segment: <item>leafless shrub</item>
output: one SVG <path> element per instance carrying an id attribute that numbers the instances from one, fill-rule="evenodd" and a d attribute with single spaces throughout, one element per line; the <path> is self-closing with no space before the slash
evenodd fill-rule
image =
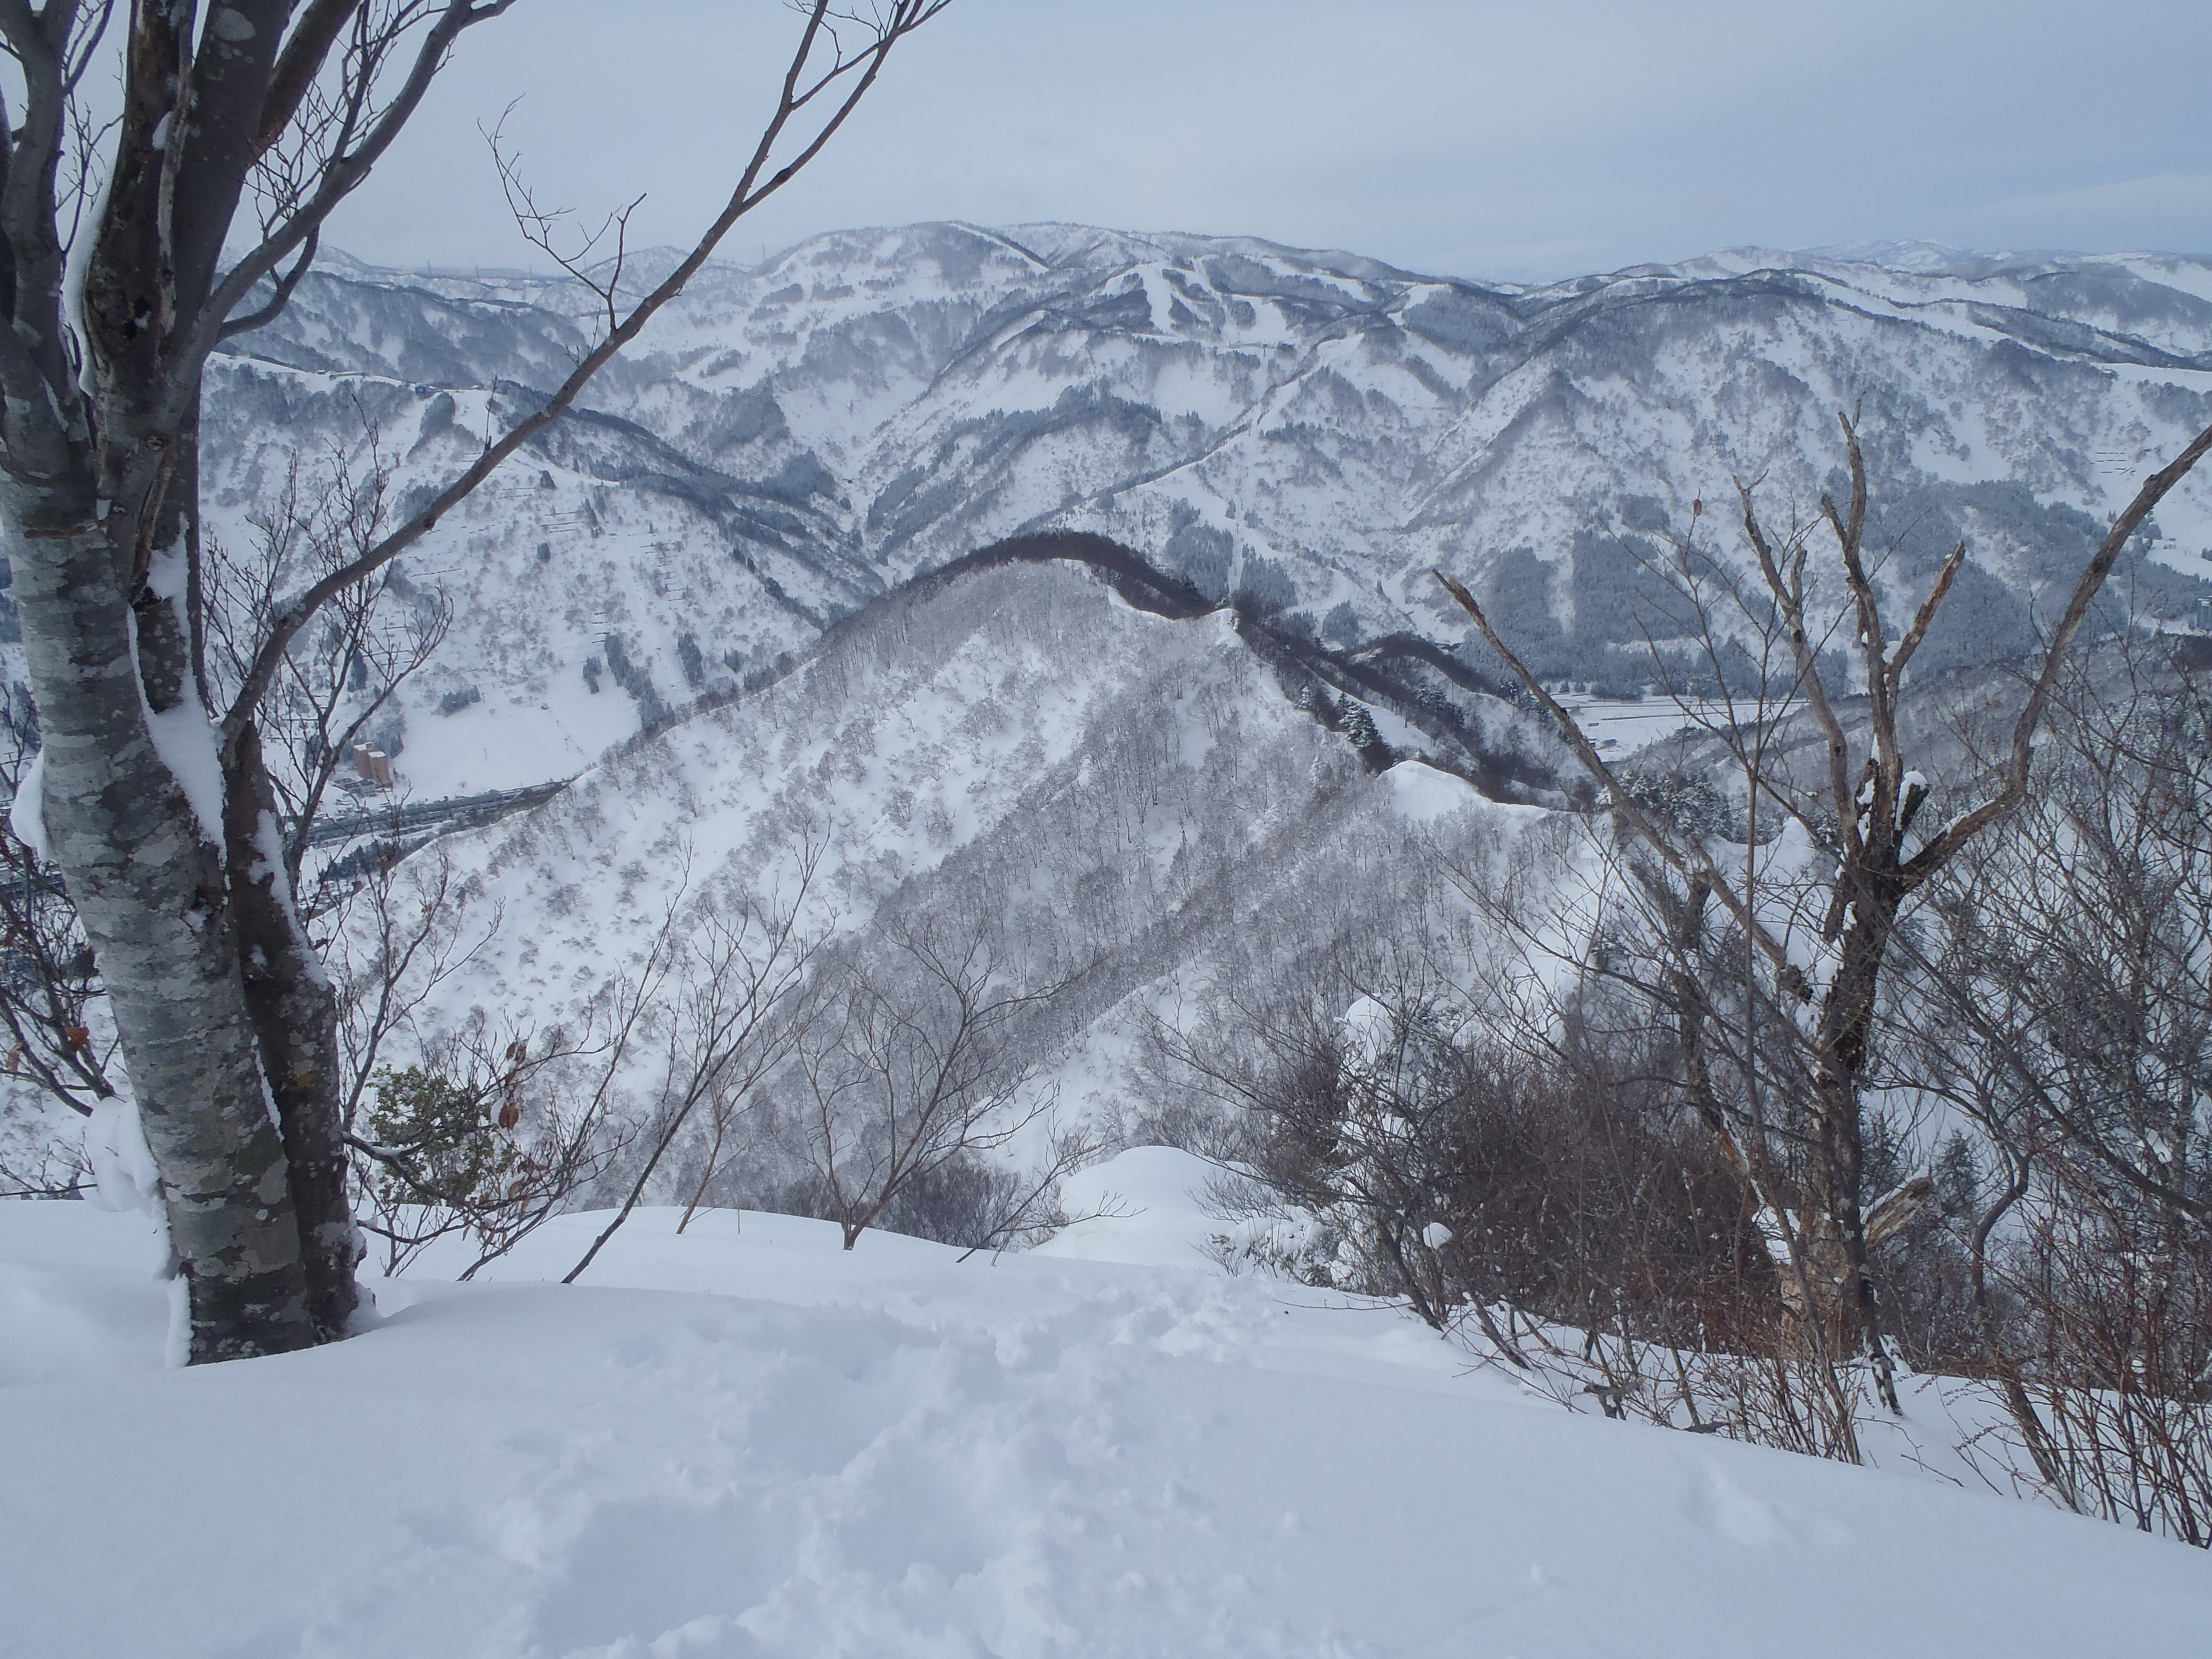
<path id="1" fill-rule="evenodd" d="M 1440 1332 L 1471 1321 L 1498 1358 L 1528 1370 L 1560 1327 L 1581 1331 L 1583 1358 L 1605 1370 L 1618 1344 L 1713 1347 L 1735 1343 L 1772 1303 L 1774 1271 L 1731 1170 L 1653 1079 L 1650 1056 L 1577 1038 L 1563 1051 L 1517 1042 L 1498 1008 L 1474 1006 L 1430 963 L 1414 957 L 1373 963 L 1285 1007 L 1236 1012 L 1194 1032 L 1158 1028 L 1154 1049 L 1202 1092 L 1236 1107 L 1242 1138 L 1221 1149 L 1226 1171 L 1212 1194 L 1224 1214 L 1248 1224 L 1229 1246 L 1312 1282 L 1396 1297 Z"/>
<path id="2" fill-rule="evenodd" d="M 1072 977 L 1020 989 L 1006 982 L 985 921 L 893 917 L 881 929 L 886 949 L 875 963 L 848 959 L 833 965 L 817 990 L 817 1009 L 798 1047 L 795 1075 L 807 1150 L 828 1218 L 840 1224 L 848 1250 L 870 1228 L 903 1211 L 916 1217 L 944 1205 L 964 1183 L 980 1246 L 1035 1229 L 1048 1212 L 1056 1177 L 1084 1159 L 1091 1150 L 1086 1139 L 1055 1136 L 1043 1177 L 1008 1186 L 981 1163 L 1052 1113 L 1057 1091 L 1034 1087 L 1036 1064 L 1019 1040 L 1018 1022 L 1066 990 Z"/>
<path id="3" fill-rule="evenodd" d="M 2062 1493 L 2079 1510 L 2201 1547 L 2212 1547 L 2212 1241 L 2200 1227 L 2163 1228 L 2106 1195 L 2072 1189 L 2039 1208 L 1999 1268 L 2021 1306 L 2009 1334 Z"/>
<path id="4" fill-rule="evenodd" d="M 608 986 L 574 1029 L 524 1030 L 477 1010 L 457 1024 L 432 1020 L 440 991 L 496 938 L 503 921 L 497 907 L 484 907 L 447 858 L 434 849 L 402 866 L 374 871 L 330 920 L 345 948 L 333 951 L 352 1195 L 362 1230 L 380 1242 L 384 1272 L 396 1274 L 441 1238 L 467 1237 L 477 1253 L 463 1278 L 507 1252 L 608 1170 L 629 1145 L 632 1133 L 616 1115 L 615 1087 L 665 977 L 666 928 L 639 972 Z M 395 1048 L 410 1059 L 404 1067 L 389 1062 Z"/>
<path id="5" fill-rule="evenodd" d="M 2203 944 L 2212 923 L 2212 700 L 2181 653 L 2156 641 L 2121 640 L 2067 679 L 2052 722 L 2045 786 L 2000 838 L 1958 870 L 1939 899 L 1943 930 L 1917 964 L 1917 1000 L 1905 1012 L 1920 1082 L 1974 1124 L 2004 1176 L 1967 1233 L 1978 1338 L 1968 1362 L 2002 1393 L 2010 1433 L 1978 1444 L 2020 1481 L 2074 1509 L 2212 1546 L 2212 1136 L 2203 1079 L 2212 1073 L 2212 965 Z"/>
<path id="6" fill-rule="evenodd" d="M 651 987 L 663 1048 L 658 1099 L 639 1136 L 643 1152 L 620 1207 L 563 1282 L 579 1278 L 640 1203 L 670 1149 L 703 1107 L 712 1128 L 705 1167 L 678 1231 L 687 1225 L 753 1092 L 804 1042 L 809 1018 L 802 997 L 819 936 L 805 931 L 806 896 L 820 862 L 821 843 L 812 841 L 803 848 L 794 883 L 764 902 L 742 889 L 711 892 L 689 910 L 674 899 L 653 959 L 666 963 L 661 981 Z"/>
<path id="7" fill-rule="evenodd" d="M 106 1015 L 95 961 L 58 868 L 18 836 L 11 823 L 0 818 L 0 1020 L 9 1044 L 6 1064 L 10 1112 L 33 1111 L 49 1102 L 79 1117 L 89 1116 L 96 1103 L 116 1096 L 117 1044 L 112 1022 Z M 19 1195 L 64 1195 L 82 1189 L 87 1171 L 73 1151 L 33 1135 L 37 1144 L 24 1168 L 0 1164 L 0 1191 Z M 36 751 L 34 724 L 21 690 L 12 690 L 0 705 L 0 788 L 16 793 Z"/>

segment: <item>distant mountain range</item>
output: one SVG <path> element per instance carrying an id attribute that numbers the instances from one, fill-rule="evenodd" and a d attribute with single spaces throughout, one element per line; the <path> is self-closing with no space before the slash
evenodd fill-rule
<path id="1" fill-rule="evenodd" d="M 2136 482 L 2212 418 L 2212 263 L 2163 256 L 1993 258 L 1914 245 L 1795 254 L 1747 249 L 1531 289 L 1417 276 L 1369 259 L 1226 238 L 937 224 L 817 237 L 753 270 L 711 265 L 588 396 L 398 565 L 389 604 L 453 609 L 443 648 L 367 735 L 395 757 L 410 842 L 439 833 L 489 939 L 424 1007 L 425 1032 L 483 1018 L 531 1029 L 577 1019 L 634 967 L 670 910 L 775 888 L 813 849 L 812 920 L 866 963 L 902 918 L 988 919 L 1017 977 L 1085 973 L 1022 1039 L 1073 1112 L 1149 1137 L 1142 1036 L 1155 1016 L 1285 987 L 1462 909 L 1445 875 L 1502 858 L 1575 775 L 1441 595 L 1431 566 L 1473 585 L 1543 674 L 1625 690 L 1643 678 L 1647 635 L 1676 629 L 1645 563 L 1690 531 L 1730 558 L 1733 480 L 1752 481 L 1773 521 L 1807 520 L 1840 475 L 1839 410 L 1858 410 L 1877 486 L 1874 541 L 1899 607 L 1957 538 L 1973 556 L 1917 672 L 2019 655 Z M 580 285 L 510 275 L 410 275 L 333 257 L 210 371 L 203 457 L 212 535 L 243 546 L 286 492 L 382 470 L 403 514 L 562 375 L 593 326 Z M 2116 603 L 2188 627 L 2212 593 L 2212 474 L 2171 496 L 2115 584 Z"/>
<path id="2" fill-rule="evenodd" d="M 1841 463 L 1836 412 L 1859 409 L 1877 482 L 1877 535 L 1900 597 L 1962 536 L 1973 557 L 1922 671 L 2028 650 L 2037 597 L 2070 577 L 2137 479 L 2212 417 L 2212 263 L 2177 256 L 1986 256 L 1911 243 L 1790 253 L 1751 248 L 1530 288 L 1421 276 L 1354 255 L 1295 251 L 1247 239 L 940 223 L 822 235 L 752 269 L 710 265 L 567 417 L 402 564 L 402 597 L 442 589 L 456 607 L 452 637 L 379 734 L 419 795 L 501 788 L 572 774 L 611 743 L 808 648 L 828 624 L 921 574 L 1007 538 L 1064 529 L 1109 537 L 1210 600 L 1234 599 L 1281 632 L 1340 652 L 1394 634 L 1459 647 L 1466 629 L 1427 572 L 1437 565 L 1478 586 L 1543 673 L 1608 684 L 1640 678 L 1646 628 L 1666 622 L 1641 562 L 1746 477 L 1778 518 L 1808 514 Z M 211 373 L 206 451 L 218 532 L 241 537 L 296 451 L 309 471 L 375 438 L 401 509 L 477 450 L 490 428 L 557 380 L 593 326 L 581 285 L 523 276 L 412 275 L 329 256 L 274 325 L 240 339 Z M 2136 610 L 2185 622 L 2212 592 L 2212 477 L 2196 478 L 2162 509 L 2122 584 Z M 633 255 L 624 286 L 648 280 L 669 256 Z"/>

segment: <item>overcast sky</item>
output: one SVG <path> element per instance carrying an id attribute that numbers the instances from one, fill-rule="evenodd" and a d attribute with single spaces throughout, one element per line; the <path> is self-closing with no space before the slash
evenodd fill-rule
<path id="1" fill-rule="evenodd" d="M 1800 247 L 1863 240 L 1923 239 L 1981 249 L 2212 250 L 2212 6 L 2203 0 L 1930 0 L 1811 5 L 1785 0 L 1493 4 L 1482 0 L 963 0 L 897 51 L 877 93 L 816 167 L 733 234 L 723 254 L 748 262 L 820 230 L 946 217 L 998 225 L 1036 219 L 1261 236 L 1291 245 L 1348 248 L 1423 271 L 1528 280 L 1688 257 L 1732 244 Z M 597 215 L 644 191 L 634 243 L 689 242 L 720 205 L 797 27 L 782 0 L 522 0 L 507 17 L 471 33 L 399 147 L 333 228 L 333 243 L 381 264 L 532 264 L 504 210 L 477 123 L 501 116 L 541 197 Z"/>

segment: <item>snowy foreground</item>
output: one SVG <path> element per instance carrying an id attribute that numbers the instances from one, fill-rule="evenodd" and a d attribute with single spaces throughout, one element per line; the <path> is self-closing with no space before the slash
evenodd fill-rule
<path id="1" fill-rule="evenodd" d="M 1129 1217 L 1080 1226 L 1039 1254 L 992 1261 L 877 1234 L 846 1255 L 825 1224 L 716 1212 L 678 1238 L 672 1211 L 641 1212 L 578 1288 L 556 1284 L 599 1223 L 581 1215 L 546 1228 L 492 1284 L 379 1283 L 376 1328 L 331 1350 L 194 1371 L 161 1370 L 167 1297 L 149 1276 L 149 1224 L 80 1204 L 0 1204 L 0 1651 L 44 1656 L 902 1656 L 907 1655 L 2000 1656 L 2200 1652 L 2212 1626 L 2212 1561 L 2200 1552 L 1959 1487 L 1560 1412 L 1391 1313 L 1215 1272 L 1190 1245 L 1206 1224 L 1185 1195 L 1194 1164 L 1147 1149 L 1086 1178 L 1128 1197 Z"/>

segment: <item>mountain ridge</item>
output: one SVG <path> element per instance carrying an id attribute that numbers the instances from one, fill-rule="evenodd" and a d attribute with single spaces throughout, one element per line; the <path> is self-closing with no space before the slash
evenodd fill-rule
<path id="1" fill-rule="evenodd" d="M 1929 672 L 2032 649 L 2045 594 L 2072 574 L 2135 480 L 2212 416 L 2212 262 L 2136 252 L 2055 260 L 1905 249 L 1890 264 L 1749 248 L 1529 287 L 1419 275 L 1379 261 L 1244 239 L 1060 225 L 927 224 L 816 236 L 753 268 L 712 264 L 568 415 L 401 562 L 409 589 L 453 601 L 454 635 L 374 733 L 420 794 L 471 794 L 560 777 L 692 698 L 732 689 L 810 648 L 829 623 L 915 576 L 1007 539 L 1058 532 L 1103 536 L 1200 592 L 1340 651 L 1401 635 L 1462 653 L 1465 621 L 1426 575 L 1436 566 L 1481 591 L 1540 673 L 1628 690 L 1644 678 L 1645 627 L 1668 610 L 1644 566 L 1689 530 L 1688 503 L 1759 477 L 1770 512 L 1808 511 L 1841 459 L 1837 411 L 1862 409 L 1892 604 L 1901 608 L 1953 541 L 1967 540 L 1971 563 L 1921 664 Z M 473 458 L 489 432 L 540 397 L 583 345 L 591 295 L 564 279 L 394 272 L 337 254 L 310 275 L 275 325 L 239 339 L 210 372 L 206 453 L 211 534 L 234 544 L 296 457 L 383 467 L 396 513 Z M 2130 603 L 2170 627 L 2202 616 L 2212 538 L 2212 481 L 2191 479 L 2130 554 Z"/>

